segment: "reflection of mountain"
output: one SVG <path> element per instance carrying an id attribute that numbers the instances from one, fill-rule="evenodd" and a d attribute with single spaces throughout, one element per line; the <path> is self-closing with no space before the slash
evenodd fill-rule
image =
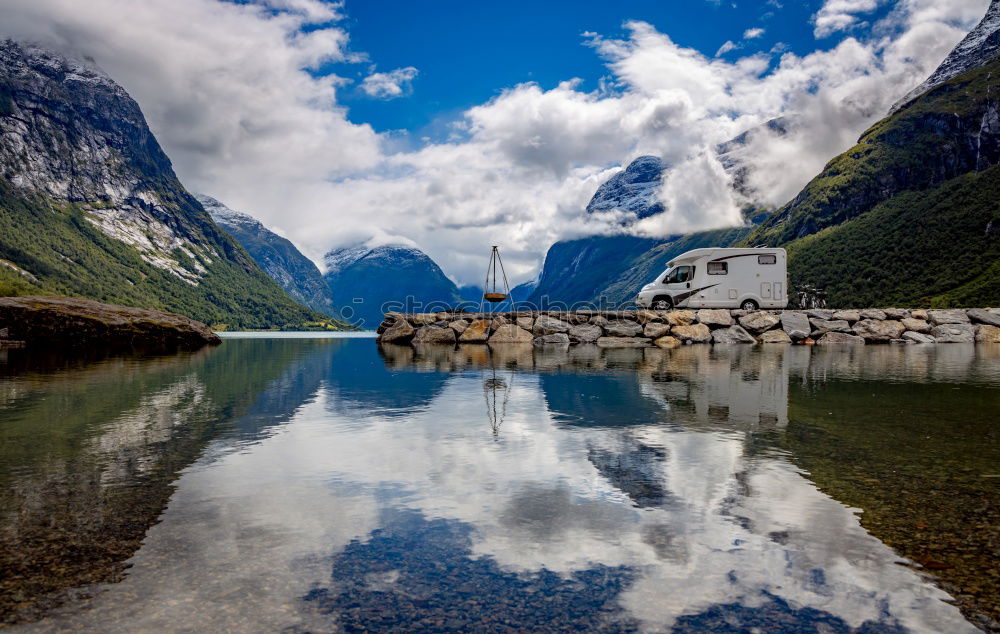
<path id="1" fill-rule="evenodd" d="M 539 384 L 544 393 L 547 407 L 558 421 L 573 425 L 596 426 L 644 425 L 668 420 L 665 413 L 657 402 L 644 396 L 634 374 L 624 373 L 582 375 L 555 373 L 542 373 L 539 378 Z"/>
<path id="2" fill-rule="evenodd" d="M 0 430 L 3 448 L 0 460 L 0 565 L 6 573 L 0 580 L 0 613 L 5 620 L 37 619 L 36 601 L 60 601 L 47 595 L 72 586 L 121 579 L 124 562 L 136 551 L 148 528 L 160 514 L 173 490 L 171 484 L 178 472 L 192 462 L 209 442 L 232 431 L 231 420 L 247 440 L 258 436 L 268 426 L 278 423 L 315 391 L 320 377 L 297 368 L 304 344 L 275 341 L 253 347 L 230 341 L 217 350 L 148 359 L 111 358 L 66 372 L 62 359 L 52 359 L 54 366 L 3 378 L 3 391 L 14 398 L 0 400 L 0 414 L 14 414 Z"/>
<path id="3" fill-rule="evenodd" d="M 342 413 L 353 411 L 375 412 L 389 416 L 404 416 L 411 413 L 412 408 L 425 406 L 440 392 L 448 377 L 445 373 L 432 371 L 415 372 L 410 369 L 395 369 L 371 355 L 369 360 L 358 363 L 359 353 L 332 357 L 326 380 L 336 396 L 332 406 Z M 367 349 L 373 345 L 367 339 L 345 342 L 356 350 L 363 347 Z"/>

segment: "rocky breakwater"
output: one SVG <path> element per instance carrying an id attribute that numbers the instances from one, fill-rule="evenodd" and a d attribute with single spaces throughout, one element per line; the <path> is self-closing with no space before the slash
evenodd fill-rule
<path id="1" fill-rule="evenodd" d="M 408 314 L 388 313 L 377 330 L 379 342 L 398 344 L 532 344 L 537 346 L 587 344 L 610 348 L 655 346 L 665 348 L 698 343 L 729 344 L 855 344 L 1000 343 L 1000 309 L 915 309 L 886 308 L 878 309 L 751 311 L 720 309 L 658 311 L 646 310 L 620 311 L 525 311 L 493 314 L 450 312 Z"/>
<path id="2" fill-rule="evenodd" d="M 44 346 L 165 349 L 193 349 L 221 343 L 221 339 L 204 324 L 180 315 L 154 310 L 106 304 L 82 298 L 38 296 L 0 297 L 0 332 L 6 331 L 8 338 L 26 343 L 27 347 Z"/>

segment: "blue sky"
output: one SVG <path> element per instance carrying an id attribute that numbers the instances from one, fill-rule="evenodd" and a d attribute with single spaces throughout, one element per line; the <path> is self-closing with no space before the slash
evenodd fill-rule
<path id="1" fill-rule="evenodd" d="M 501 242 L 508 274 L 515 284 L 535 276 L 548 248 L 557 241 L 622 230 L 614 215 L 588 214 L 585 207 L 599 185 L 639 154 L 656 154 L 672 166 L 656 195 L 667 211 L 628 226 L 635 235 L 658 236 L 740 224 L 744 193 L 736 192 L 714 149 L 719 144 L 776 116 L 792 115 L 795 128 L 780 138 L 757 134 L 743 152 L 755 204 L 777 207 L 791 199 L 832 157 L 845 150 L 898 99 L 926 78 L 983 14 L 990 0 L 619 0 L 615 1 L 329 0 L 87 0 L 4 0 L 0 9 L 0 33 L 91 58 L 134 96 L 186 188 L 211 195 L 287 237 L 319 264 L 329 248 L 394 243 L 420 247 L 460 284 L 479 282 L 489 245 Z M 780 41 L 793 56 L 770 53 Z M 727 40 L 737 47 L 714 59 Z M 616 90 L 599 91 L 602 80 L 615 84 Z M 389 81 L 404 74 L 410 82 Z"/>
<path id="2" fill-rule="evenodd" d="M 727 40 L 741 47 L 722 55 L 730 60 L 758 52 L 769 53 L 779 42 L 800 56 L 831 45 L 848 34 L 841 32 L 816 40 L 811 20 L 822 4 L 821 0 L 744 1 L 672 0 L 571 1 L 567 0 L 488 2 L 452 0 L 404 2 L 397 0 L 347 0 L 342 10 L 348 18 L 340 24 L 350 34 L 352 50 L 366 52 L 371 62 L 333 67 L 338 74 L 356 80 L 339 91 L 338 101 L 348 108 L 350 121 L 370 124 L 379 132 L 400 129 L 437 139 L 463 110 L 488 100 L 507 88 L 523 82 L 535 82 L 547 90 L 572 77 L 583 79 L 581 90 L 595 90 L 601 77 L 610 74 L 583 33 L 595 32 L 606 38 L 625 38 L 624 21 L 646 20 L 681 46 L 694 48 L 711 58 Z M 360 89 L 360 83 L 373 64 L 380 73 L 411 66 L 419 70 L 407 95 L 389 100 L 371 98 Z M 872 22 L 887 13 L 889 4 L 864 17 Z M 758 38 L 744 39 L 744 31 L 758 27 L 765 30 Z M 855 29 L 850 34 L 863 37 L 865 29 Z"/>

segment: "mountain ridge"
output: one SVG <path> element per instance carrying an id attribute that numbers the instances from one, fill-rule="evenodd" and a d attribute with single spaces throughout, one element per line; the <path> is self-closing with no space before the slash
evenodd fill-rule
<path id="1" fill-rule="evenodd" d="M 203 194 L 194 195 L 219 226 L 239 242 L 266 274 L 296 301 L 325 315 L 336 316 L 333 298 L 326 282 L 314 262 L 302 254 L 291 241 L 273 232 L 252 216 L 232 209 L 210 196 Z"/>
<path id="2" fill-rule="evenodd" d="M 462 299 L 457 287 L 433 260 L 422 251 L 412 246 L 401 244 L 385 244 L 372 247 L 357 245 L 333 249 L 324 256 L 326 271 L 324 277 L 336 302 L 342 318 L 358 326 L 372 329 L 382 321 L 385 310 L 403 310 L 420 312 L 431 309 L 439 310 L 460 304 Z"/>
<path id="3" fill-rule="evenodd" d="M 18 268 L 0 267 L 0 294 L 52 293 L 83 296 L 106 302 L 178 312 L 207 323 L 244 327 L 269 327 L 315 320 L 319 315 L 295 303 L 260 270 L 248 253 L 218 227 L 178 180 L 168 159 L 149 128 L 137 103 L 106 74 L 79 60 L 70 59 L 37 46 L 0 40 L 0 242 L 0 258 Z"/>

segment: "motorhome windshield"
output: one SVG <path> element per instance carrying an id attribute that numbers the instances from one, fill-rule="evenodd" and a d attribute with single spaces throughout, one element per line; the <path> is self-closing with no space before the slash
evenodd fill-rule
<path id="1" fill-rule="evenodd" d="M 689 281 L 693 275 L 693 266 L 678 266 L 667 270 L 663 279 L 662 283 L 668 284 L 671 283 L 680 283 Z"/>

